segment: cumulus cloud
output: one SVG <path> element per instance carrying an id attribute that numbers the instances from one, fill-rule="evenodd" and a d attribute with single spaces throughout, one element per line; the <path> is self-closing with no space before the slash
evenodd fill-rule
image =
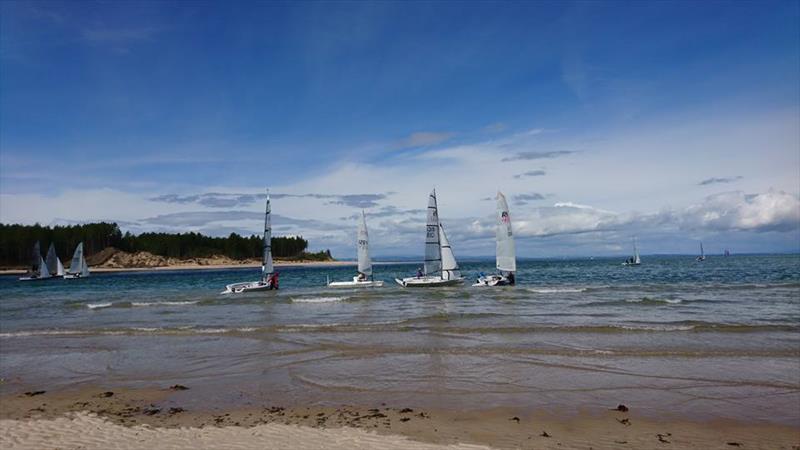
<path id="1" fill-rule="evenodd" d="M 567 151 L 564 150 L 560 151 L 531 151 L 519 152 L 514 155 L 504 158 L 500 161 L 506 162 L 522 160 L 527 160 L 548 159 L 555 158 L 572 154 L 577 152 L 573 151 Z"/>
<path id="2" fill-rule="evenodd" d="M 520 174 L 514 175 L 514 179 L 519 179 L 525 177 L 531 177 L 542 176 L 546 175 L 546 171 L 541 169 L 539 170 L 534 170 L 525 172 Z"/>
<path id="3" fill-rule="evenodd" d="M 740 180 L 744 177 L 740 176 L 735 176 L 733 177 L 728 177 L 716 178 L 714 177 L 703 180 L 697 184 L 703 186 L 708 185 L 722 183 L 729 183 Z"/>
<path id="4" fill-rule="evenodd" d="M 703 202 L 686 208 L 679 217 L 681 227 L 689 229 L 702 229 L 720 231 L 753 231 L 758 232 L 777 231 L 781 232 L 796 231 L 800 228 L 800 200 L 797 196 L 781 191 L 771 190 L 765 193 L 755 194 L 746 194 L 740 191 L 721 193 L 707 197 Z"/>

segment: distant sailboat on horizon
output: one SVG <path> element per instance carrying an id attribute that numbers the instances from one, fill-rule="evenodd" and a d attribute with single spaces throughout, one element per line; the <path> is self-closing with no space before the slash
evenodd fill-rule
<path id="1" fill-rule="evenodd" d="M 358 274 L 353 279 L 353 281 L 333 282 L 327 281 L 327 287 L 343 288 L 352 287 L 379 287 L 383 286 L 383 281 L 376 281 L 371 278 L 373 274 L 372 267 L 372 263 L 369 254 L 369 242 L 365 216 L 364 212 L 362 209 L 361 219 L 358 230 L 357 240 Z"/>
<path id="2" fill-rule="evenodd" d="M 482 274 L 473 286 L 493 286 L 514 285 L 516 268 L 515 247 L 508 204 L 504 195 L 498 191 L 497 196 L 496 251 L 496 267 L 501 273 L 486 276 Z"/>
<path id="3" fill-rule="evenodd" d="M 48 279 L 52 277 L 52 276 L 44 259 L 41 255 L 39 241 L 36 241 L 31 254 L 31 265 L 26 274 L 19 278 L 19 281 L 34 281 Z"/>
<path id="4" fill-rule="evenodd" d="M 700 254 L 701 255 L 697 256 L 696 261 L 704 261 L 706 260 L 706 256 L 705 256 L 702 242 L 700 242 Z"/>
<path id="5" fill-rule="evenodd" d="M 633 239 L 633 256 L 627 259 L 622 265 L 627 266 L 639 266 L 641 263 L 638 246 L 638 241 L 635 236 Z"/>
<path id="6" fill-rule="evenodd" d="M 436 193 L 434 189 L 429 196 L 429 203 L 427 213 L 424 271 L 419 270 L 416 277 L 408 277 L 394 280 L 403 287 L 427 287 L 446 286 L 460 284 L 464 281 L 442 224 L 439 221 Z"/>
<path id="7" fill-rule="evenodd" d="M 83 246 L 83 242 L 80 242 L 77 246 L 72 257 L 69 268 L 63 276 L 64 279 L 72 279 L 85 278 L 90 275 L 89 268 L 84 256 Z"/>
<path id="8" fill-rule="evenodd" d="M 274 272 L 272 255 L 271 250 L 271 220 L 270 218 L 271 212 L 269 191 L 267 191 L 263 241 L 262 268 L 262 275 L 260 280 L 256 281 L 235 283 L 227 285 L 222 294 L 237 294 L 255 291 L 274 290 L 278 290 L 278 273 Z"/>

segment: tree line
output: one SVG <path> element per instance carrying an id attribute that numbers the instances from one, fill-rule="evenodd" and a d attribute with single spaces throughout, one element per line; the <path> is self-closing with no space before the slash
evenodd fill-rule
<path id="1" fill-rule="evenodd" d="M 19 266 L 29 264 L 34 243 L 39 240 L 43 257 L 52 241 L 55 246 L 56 252 L 62 260 L 68 259 L 79 242 L 83 242 L 86 256 L 90 256 L 108 247 L 114 247 L 127 252 L 145 251 L 157 255 L 182 259 L 218 255 L 223 255 L 235 259 L 261 258 L 263 238 L 259 235 L 243 236 L 233 233 L 226 237 L 212 237 L 193 232 L 185 233 L 144 233 L 137 235 L 127 232 L 123 234 L 116 223 L 101 222 L 86 224 L 61 226 L 57 225 L 52 227 L 38 225 L 0 224 L 0 266 Z M 315 254 L 307 254 L 308 241 L 300 237 L 273 237 L 271 242 L 273 256 L 277 258 L 289 258 L 304 257 L 312 259 L 321 259 L 330 258 L 330 252 L 326 251 Z"/>

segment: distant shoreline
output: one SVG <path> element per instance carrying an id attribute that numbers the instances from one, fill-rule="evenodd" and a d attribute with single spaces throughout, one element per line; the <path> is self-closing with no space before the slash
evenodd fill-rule
<path id="1" fill-rule="evenodd" d="M 115 268 L 105 267 L 89 268 L 92 273 L 138 272 L 147 271 L 166 271 L 189 270 L 212 270 L 242 268 L 257 268 L 261 267 L 261 263 L 247 263 L 243 264 L 215 264 L 203 265 L 195 264 L 175 265 L 151 267 L 137 267 Z M 357 265 L 357 261 L 301 261 L 274 261 L 274 267 L 308 266 L 311 267 L 328 267 L 351 266 Z M 21 275 L 27 272 L 23 269 L 1 269 L 0 275 Z"/>

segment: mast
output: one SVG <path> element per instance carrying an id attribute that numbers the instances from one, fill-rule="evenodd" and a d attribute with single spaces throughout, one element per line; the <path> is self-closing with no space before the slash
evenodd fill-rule
<path id="1" fill-rule="evenodd" d="M 427 210 L 427 216 L 424 269 L 425 275 L 434 275 L 442 271 L 442 260 L 440 243 L 439 222 L 438 211 L 435 188 L 429 196 L 429 202 Z"/>
<path id="2" fill-rule="evenodd" d="M 496 239 L 496 266 L 499 271 L 516 272 L 515 248 L 509 211 L 505 196 L 498 190 L 497 197 L 497 216 Z"/>
<path id="3" fill-rule="evenodd" d="M 273 273 L 273 263 L 271 251 L 271 222 L 270 217 L 271 209 L 269 191 L 267 188 L 264 229 L 262 265 L 262 281 L 266 282 L 268 277 Z"/>
<path id="4" fill-rule="evenodd" d="M 369 254 L 368 235 L 365 217 L 365 213 L 362 209 L 361 221 L 359 225 L 357 239 L 358 271 L 368 276 L 372 274 L 372 266 Z"/>

